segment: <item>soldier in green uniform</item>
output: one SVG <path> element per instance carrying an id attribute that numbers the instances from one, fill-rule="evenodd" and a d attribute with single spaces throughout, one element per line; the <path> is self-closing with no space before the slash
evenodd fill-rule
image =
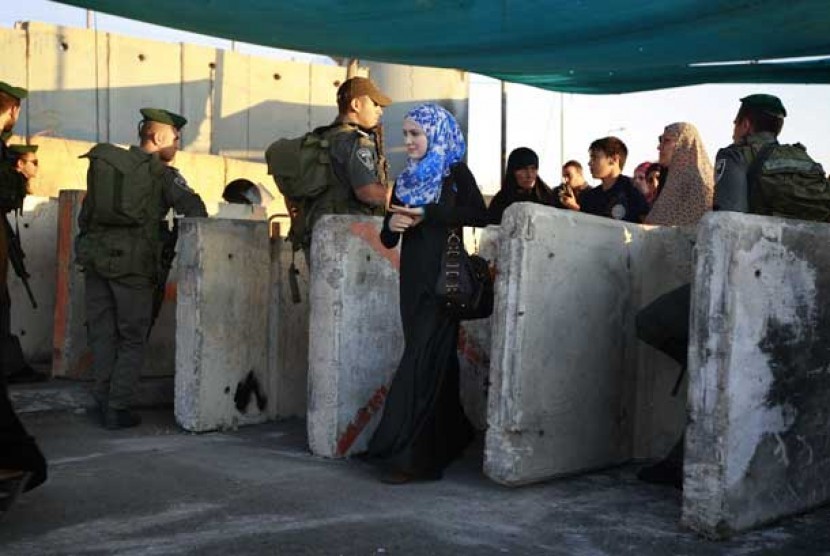
<path id="1" fill-rule="evenodd" d="M 6 283 L 8 266 L 8 238 L 5 226 L 0 226 L 0 516 L 9 508 L 19 493 L 33 488 L 46 481 L 46 462 L 32 437 L 28 435 L 12 408 L 7 391 L 7 378 L 6 351 L 10 334 L 10 300 Z M 0 141 L 0 217 L 5 218 L 5 213 L 21 209 L 26 190 L 24 175 L 16 171 L 4 141 L 11 133 L 20 113 L 21 100 L 26 98 L 28 91 L 0 81 L 0 130 L 4 138 Z"/>
<path id="2" fill-rule="evenodd" d="M 363 77 L 354 77 L 345 81 L 337 91 L 338 116 L 334 123 L 321 133 L 329 142 L 332 167 L 340 187 L 331 187 L 313 200 L 307 208 L 307 220 L 309 231 L 323 214 L 382 214 L 388 195 L 388 187 L 381 141 L 379 137 L 382 132 L 379 124 L 384 108 L 392 103 L 391 99 L 382 93 L 372 81 Z"/>
<path id="3" fill-rule="evenodd" d="M 733 123 L 733 144 L 719 150 L 716 156 L 714 209 L 751 213 L 748 173 L 751 164 L 761 149 L 771 143 L 776 143 L 787 114 L 786 110 L 778 97 L 764 94 L 754 94 L 741 99 L 741 105 Z"/>
<path id="4" fill-rule="evenodd" d="M 7 380 L 11 384 L 18 383 L 39 382 L 48 380 L 49 376 L 43 373 L 36 372 L 25 360 L 18 337 L 10 333 L 6 345 L 6 355 L 5 359 Z M 30 191 L 30 181 L 38 175 L 39 162 L 37 157 L 38 145 L 15 144 L 8 146 L 8 157 L 12 168 L 19 174 L 23 176 L 24 182 L 23 188 L 28 195 Z"/>
<path id="5" fill-rule="evenodd" d="M 140 145 L 126 150 L 107 144 L 97 145 L 85 156 L 89 158 L 88 190 L 79 215 L 80 231 L 76 241 L 77 262 L 84 268 L 85 277 L 88 341 L 93 357 L 94 386 L 93 394 L 102 413 L 104 427 L 111 429 L 136 426 L 141 418 L 130 410 L 144 359 L 144 350 L 151 319 L 154 292 L 162 277 L 160 255 L 168 227 L 164 218 L 171 208 L 178 214 L 190 217 L 206 217 L 207 213 L 203 202 L 172 163 L 179 148 L 180 132 L 186 121 L 184 117 L 162 109 L 144 108 L 139 126 Z"/>
<path id="6" fill-rule="evenodd" d="M 15 162 L 14 167 L 17 172 L 23 175 L 27 183 L 27 194 L 29 182 L 37 176 L 39 167 L 39 161 L 37 157 L 38 145 L 32 145 L 14 144 L 8 147 L 9 150 Z"/>
<path id="7" fill-rule="evenodd" d="M 753 160 L 762 147 L 770 143 L 776 143 L 787 112 L 779 99 L 773 95 L 755 94 L 741 99 L 741 105 L 733 123 L 733 144 L 718 151 L 715 166 L 715 187 L 713 209 L 747 213 L 751 213 L 748 173 Z M 691 291 L 691 284 L 686 284 L 658 298 L 639 312 L 636 319 L 637 334 L 640 339 L 667 354 L 686 370 L 688 349 Z M 638 477 L 644 481 L 682 487 L 684 446 L 682 437 L 664 459 L 639 471 Z M 675 394 L 680 386 L 681 373 L 675 386 Z"/>

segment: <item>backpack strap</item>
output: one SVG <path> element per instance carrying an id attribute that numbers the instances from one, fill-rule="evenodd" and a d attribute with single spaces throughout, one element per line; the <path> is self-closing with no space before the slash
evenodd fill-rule
<path id="1" fill-rule="evenodd" d="M 764 165 L 771 155 L 775 148 L 780 145 L 776 141 L 767 144 L 762 147 L 757 154 L 747 170 L 747 174 L 749 205 L 751 212 L 754 208 L 763 207 L 762 215 L 767 212 L 768 205 L 759 184 L 762 171 Z"/>

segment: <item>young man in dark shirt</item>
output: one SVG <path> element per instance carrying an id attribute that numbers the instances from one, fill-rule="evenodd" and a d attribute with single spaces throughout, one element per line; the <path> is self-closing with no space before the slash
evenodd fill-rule
<path id="1" fill-rule="evenodd" d="M 629 177 L 622 175 L 628 152 L 625 144 L 618 138 L 609 136 L 595 141 L 589 147 L 589 167 L 592 177 L 601 181 L 601 185 L 583 192 L 577 204 L 575 199 L 562 200 L 566 207 L 586 213 L 634 223 L 641 223 L 650 209 L 645 199 Z"/>

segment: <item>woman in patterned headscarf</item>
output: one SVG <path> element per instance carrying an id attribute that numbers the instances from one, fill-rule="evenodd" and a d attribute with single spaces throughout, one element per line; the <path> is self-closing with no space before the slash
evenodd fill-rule
<path id="1" fill-rule="evenodd" d="M 487 213 L 484 201 L 472 173 L 462 161 L 466 149 L 464 138 L 454 116 L 436 104 L 423 104 L 406 113 L 403 127 L 408 159 L 407 166 L 397 178 L 390 206 L 381 233 L 381 241 L 388 248 L 394 248 L 402 237 L 400 264 L 400 310 L 405 342 L 404 352 L 389 390 L 381 421 L 369 445 L 369 456 L 382 462 L 387 470 L 381 480 L 395 484 L 420 479 L 440 479 L 444 468 L 463 451 L 472 439 L 473 430 L 462 409 L 459 397 L 459 367 L 457 352 L 459 322 L 443 310 L 435 291 L 449 229 L 466 225 L 487 226 Z"/>
<path id="2" fill-rule="evenodd" d="M 651 210 L 645 220 L 645 224 L 672 225 L 695 225 L 712 207 L 714 184 L 714 171 L 702 141 L 696 128 L 690 123 L 674 123 L 666 127 L 659 140 L 660 163 L 667 175 L 666 179 L 661 178 L 664 184 L 659 190 Z"/>

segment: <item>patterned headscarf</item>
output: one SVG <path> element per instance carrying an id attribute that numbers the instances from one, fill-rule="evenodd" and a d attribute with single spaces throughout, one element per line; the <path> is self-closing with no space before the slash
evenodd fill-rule
<path id="1" fill-rule="evenodd" d="M 428 141 L 427 151 L 424 157 L 419 160 L 408 159 L 406 167 L 396 180 L 395 192 L 398 199 L 403 203 L 410 206 L 419 206 L 437 202 L 440 198 L 443 180 L 450 172 L 450 168 L 463 158 L 466 148 L 464 137 L 453 115 L 445 109 L 432 103 L 417 106 L 408 112 L 405 117 L 420 125 L 424 131 Z"/>
<path id="2" fill-rule="evenodd" d="M 645 224 L 672 225 L 686 225 L 697 224 L 704 214 L 712 209 L 714 185 L 713 168 L 697 129 L 690 123 L 675 123 L 665 127 L 664 134 L 676 137 L 675 148 L 667 170 L 668 176 L 651 210 L 645 220 Z"/>

